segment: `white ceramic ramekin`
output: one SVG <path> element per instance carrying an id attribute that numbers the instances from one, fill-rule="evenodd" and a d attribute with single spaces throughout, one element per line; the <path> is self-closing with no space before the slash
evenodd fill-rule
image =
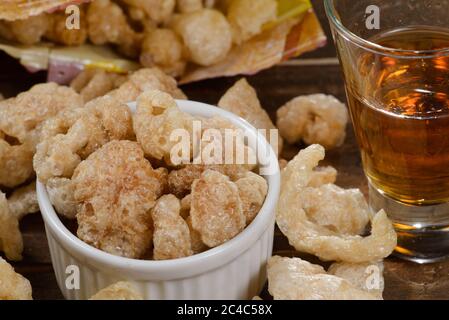
<path id="1" fill-rule="evenodd" d="M 224 299 L 228 300 L 249 299 L 258 294 L 266 281 L 266 263 L 272 252 L 276 207 L 280 189 L 280 182 L 278 162 L 275 154 L 263 136 L 248 123 L 235 115 L 221 109 L 200 103 L 188 101 L 177 101 L 182 110 L 191 114 L 204 117 L 221 116 L 228 119 L 237 126 L 245 130 L 249 145 L 269 156 L 267 165 L 271 166 L 272 174 L 265 176 L 269 187 L 265 203 L 255 220 L 239 235 L 225 244 L 197 255 L 181 259 L 165 261 L 146 261 L 129 259 L 112 255 L 99 250 L 81 241 L 63 225 L 50 202 L 45 186 L 38 182 L 37 187 L 38 200 L 44 222 L 53 265 L 59 287 L 66 299 L 87 299 L 102 288 L 119 281 L 124 280 L 132 282 L 145 299 L 204 300 Z M 73 289 L 73 277 L 79 271 L 79 289 Z M 131 104 L 131 110 L 136 106 Z"/>

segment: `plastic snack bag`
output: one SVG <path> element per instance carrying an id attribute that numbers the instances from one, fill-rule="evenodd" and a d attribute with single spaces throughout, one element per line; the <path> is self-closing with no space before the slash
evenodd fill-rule
<path id="1" fill-rule="evenodd" d="M 240 74 L 250 75 L 271 67 L 281 62 L 292 58 L 325 45 L 326 37 L 314 12 L 310 0 L 275 0 L 258 3 L 258 7 L 263 7 L 266 2 L 266 9 L 259 8 L 264 14 L 254 16 L 242 14 L 246 6 L 254 6 L 255 4 L 246 0 L 236 0 L 230 3 L 229 8 L 214 7 L 212 11 L 218 12 L 229 21 L 230 31 L 232 35 L 232 47 L 226 53 L 210 63 L 197 64 L 192 56 L 190 61 L 179 61 L 187 67 L 181 68 L 180 83 L 188 83 L 210 78 L 225 76 L 232 76 Z M 107 45 L 97 46 L 87 43 L 78 46 L 66 47 L 46 42 L 39 42 L 31 46 L 22 45 L 6 40 L 0 39 L 0 50 L 20 60 L 21 64 L 31 71 L 48 70 L 48 80 L 57 82 L 61 84 L 68 84 L 82 69 L 100 68 L 110 72 L 125 73 L 138 69 L 140 65 L 137 59 L 126 58 Z M 52 12 L 74 3 L 78 4 L 86 1 L 17 1 L 5 4 L 0 4 L 0 20 L 13 20 L 37 15 L 44 12 Z M 198 11 L 189 13 L 174 14 L 169 22 L 165 23 L 170 28 L 176 31 L 177 25 L 184 23 L 190 19 L 179 19 L 178 16 L 193 15 L 199 15 Z M 151 27 L 146 26 L 145 32 L 151 32 Z M 200 38 L 207 39 L 206 35 Z M 193 32 L 195 27 L 191 25 Z"/>

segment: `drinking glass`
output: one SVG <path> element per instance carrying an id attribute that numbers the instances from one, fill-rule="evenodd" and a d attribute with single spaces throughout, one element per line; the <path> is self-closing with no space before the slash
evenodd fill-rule
<path id="1" fill-rule="evenodd" d="M 449 0 L 325 0 L 325 5 L 344 75 L 349 106 L 355 132 L 360 149 L 364 168 L 369 184 L 370 205 L 374 212 L 384 208 L 394 223 L 398 236 L 397 256 L 420 263 L 433 262 L 449 257 L 449 16 Z"/>

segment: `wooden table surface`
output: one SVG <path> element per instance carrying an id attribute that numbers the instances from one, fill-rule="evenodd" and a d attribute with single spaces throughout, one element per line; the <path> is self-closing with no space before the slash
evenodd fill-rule
<path id="1" fill-rule="evenodd" d="M 287 62 L 247 79 L 257 90 L 264 106 L 273 117 L 277 109 L 287 101 L 301 94 L 323 93 L 332 94 L 345 102 L 344 87 L 335 51 L 330 37 L 328 25 L 325 17 L 322 0 L 314 0 L 314 6 L 329 37 L 328 45 L 324 48 L 304 56 L 300 59 Z M 449 299 L 449 262 L 427 265 L 419 265 L 392 258 L 385 261 L 385 279 L 386 285 L 384 299 Z M 13 265 L 17 270 L 31 281 L 34 299 L 63 299 L 61 293 L 57 285 L 53 271 L 42 220 L 39 214 L 26 217 L 21 223 L 25 248 L 23 261 Z M 348 127 L 348 139 L 344 146 L 328 154 L 327 161 L 339 170 L 339 176 L 337 184 L 343 187 L 360 188 L 366 193 L 367 185 L 361 167 L 361 163 L 352 128 Z M 0 77 L 0 93 L 10 96 L 27 89 L 34 83 L 45 81 L 45 74 L 41 73 L 29 75 L 13 60 L 0 53 L 1 72 Z M 223 78 L 184 86 L 183 89 L 191 99 L 208 103 L 216 104 L 223 93 L 235 82 L 237 78 Z M 274 243 L 274 254 L 289 256 L 301 256 L 288 243 L 285 237 L 277 230 Z M 291 158 L 298 152 L 300 146 L 286 148 L 284 157 Z"/>

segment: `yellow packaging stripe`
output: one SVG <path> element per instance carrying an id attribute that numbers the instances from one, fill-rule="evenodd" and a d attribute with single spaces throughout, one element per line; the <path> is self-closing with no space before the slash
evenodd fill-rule
<path id="1" fill-rule="evenodd" d="M 279 24 L 289 19 L 298 17 L 313 7 L 310 0 L 277 0 L 278 4 L 278 17 L 276 21 L 270 22 L 264 26 L 264 30 L 270 29 Z"/>

